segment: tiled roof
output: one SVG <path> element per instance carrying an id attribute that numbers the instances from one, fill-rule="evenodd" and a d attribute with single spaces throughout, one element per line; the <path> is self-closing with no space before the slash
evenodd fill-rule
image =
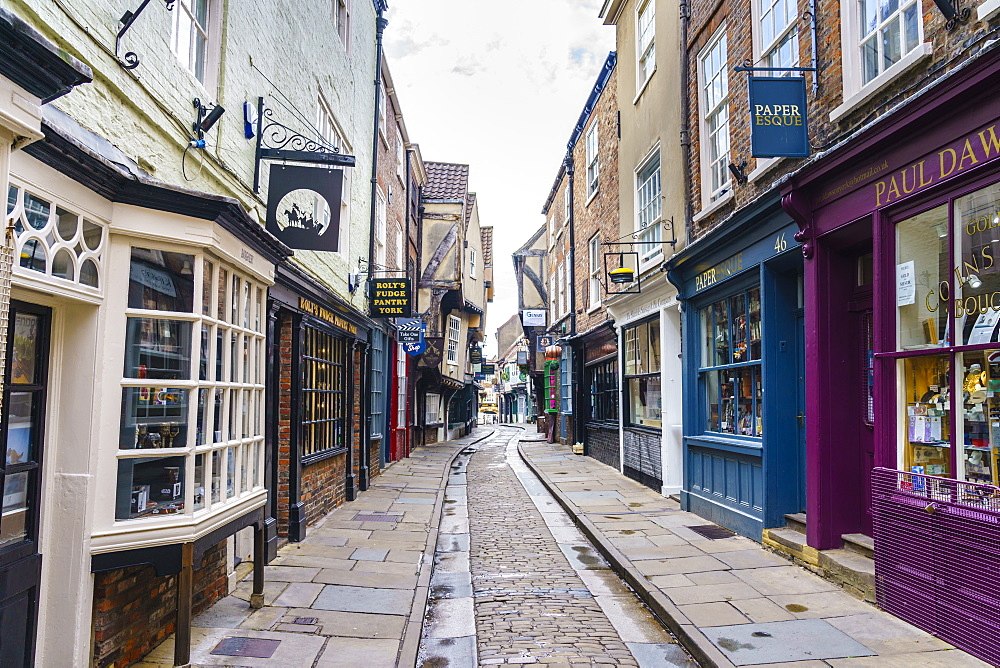
<path id="1" fill-rule="evenodd" d="M 423 197 L 430 199 L 464 199 L 468 189 L 468 178 L 469 166 L 451 163 L 424 162 L 427 175 L 427 181 L 423 191 Z"/>
<path id="2" fill-rule="evenodd" d="M 469 193 L 466 201 L 465 218 L 465 222 L 467 226 L 471 218 L 471 214 L 476 202 L 476 193 Z"/>
<path id="3" fill-rule="evenodd" d="M 484 266 L 489 267 L 493 266 L 493 245 L 492 243 L 493 229 L 492 225 L 487 227 L 481 227 L 481 237 L 484 260 L 483 262 Z"/>

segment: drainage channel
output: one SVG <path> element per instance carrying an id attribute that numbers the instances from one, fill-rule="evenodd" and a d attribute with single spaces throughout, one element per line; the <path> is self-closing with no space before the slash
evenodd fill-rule
<path id="1" fill-rule="evenodd" d="M 610 568 L 603 558 L 519 457 L 516 446 L 523 431 L 504 428 L 486 442 L 465 448 L 455 460 L 448 481 L 422 641 L 417 665 L 423 668 L 437 668 L 507 663 L 528 664 L 552 659 L 551 649 L 561 644 L 586 646 L 594 643 L 592 638 L 514 638 L 521 649 L 519 655 L 480 655 L 481 648 L 493 645 L 490 638 L 477 638 L 476 603 L 470 559 L 470 519 L 468 489 L 468 468 L 470 460 L 480 448 L 503 449 L 502 456 L 492 455 L 487 468 L 509 468 L 522 488 L 503 490 L 506 494 L 526 494 L 555 544 L 568 563 L 569 576 L 578 578 L 578 586 L 558 589 L 558 596 L 579 600 L 582 616 L 592 619 L 595 612 L 605 616 L 627 651 L 603 658 L 614 658 L 619 665 L 692 668 L 698 666 L 621 579 Z M 534 577 L 529 567 L 524 571 L 491 574 L 514 583 Z M 527 589 L 544 598 L 553 592 L 534 586 Z M 519 614 L 515 606 L 506 606 L 495 614 Z M 571 606 L 556 617 L 573 616 L 575 606 Z M 599 609 L 590 604 L 587 612 L 582 611 L 585 602 L 596 601 Z M 577 662 L 579 657 L 565 656 L 566 662 Z M 479 628 L 479 635 L 489 635 L 490 629 Z"/>

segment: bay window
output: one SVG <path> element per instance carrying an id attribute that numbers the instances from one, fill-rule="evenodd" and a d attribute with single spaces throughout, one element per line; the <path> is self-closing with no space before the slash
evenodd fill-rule
<path id="1" fill-rule="evenodd" d="M 121 397 L 115 518 L 124 520 L 209 510 L 263 486 L 264 286 L 215 261 L 192 254 L 141 247 L 131 247 Z"/>

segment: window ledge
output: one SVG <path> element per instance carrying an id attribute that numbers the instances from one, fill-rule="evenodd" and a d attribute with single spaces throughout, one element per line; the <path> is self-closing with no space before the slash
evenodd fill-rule
<path id="1" fill-rule="evenodd" d="M 600 191 L 600 186 L 598 186 L 588 197 L 584 206 L 588 208 L 591 203 L 597 196 Z M 996 1 L 1000 2 L 1000 0 Z"/>
<path id="2" fill-rule="evenodd" d="M 775 168 L 788 158 L 784 157 L 778 157 L 776 158 L 758 158 L 758 165 L 748 176 L 748 181 L 752 183 L 758 180 Z"/>
<path id="3" fill-rule="evenodd" d="M 986 0 L 980 4 L 977 11 L 977 17 L 979 21 L 985 21 L 1000 13 L 1000 0 Z"/>
<path id="4" fill-rule="evenodd" d="M 309 466 L 333 457 L 346 453 L 348 449 L 347 447 L 338 447 L 315 453 L 302 457 L 301 464 L 303 466 Z"/>
<path id="5" fill-rule="evenodd" d="M 649 75 L 642 83 L 639 87 L 635 97 L 633 100 L 633 106 L 637 103 L 639 99 L 642 95 L 656 71 L 656 67 L 655 64 L 652 71 Z"/>
<path id="6" fill-rule="evenodd" d="M 899 75 L 915 66 L 930 56 L 933 51 L 933 44 L 929 42 L 924 42 L 859 90 L 859 91 L 847 99 L 830 113 L 830 122 L 836 122 L 856 109 L 896 79 Z M 999 0 L 987 0 L 995 2 Z"/>
<path id="7" fill-rule="evenodd" d="M 586 312 L 587 314 L 591 314 L 595 312 L 601 308 L 602 304 L 601 302 L 597 302 L 597 303 L 589 307 Z"/>
<path id="8" fill-rule="evenodd" d="M 698 222 L 720 209 L 734 199 L 734 192 L 731 187 L 730 190 L 724 195 L 714 202 L 705 207 L 692 217 L 692 222 Z"/>

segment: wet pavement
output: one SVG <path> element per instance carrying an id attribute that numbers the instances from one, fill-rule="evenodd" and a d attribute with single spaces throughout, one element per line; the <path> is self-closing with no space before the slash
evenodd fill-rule
<path id="1" fill-rule="evenodd" d="M 426 628 L 417 665 L 426 667 L 510 664 L 658 666 L 664 668 L 696 665 L 614 573 L 520 459 L 515 448 L 521 438 L 534 438 L 521 430 L 502 426 L 493 436 L 463 450 L 453 464 L 448 484 L 432 578 Z"/>
<path id="2" fill-rule="evenodd" d="M 465 446 L 492 433 L 490 429 L 478 429 L 470 437 L 416 449 L 411 457 L 389 466 L 358 499 L 340 506 L 315 525 L 309 526 L 306 540 L 281 547 L 278 557 L 265 569 L 265 606 L 257 611 L 249 608 L 250 575 L 238 584 L 234 592 L 193 619 L 191 663 L 198 666 L 255 666 L 279 668 L 364 666 L 374 668 L 414 665 L 421 635 L 445 487 L 453 456 Z M 135 665 L 141 667 L 173 665 L 173 635 Z"/>
<path id="3" fill-rule="evenodd" d="M 703 665 L 814 668 L 970 667 L 988 665 L 870 604 L 856 599 L 837 586 L 767 550 L 752 540 L 731 534 L 699 516 L 681 511 L 678 504 L 591 458 L 572 454 L 568 446 L 538 442 L 521 442 L 520 453 L 545 486 L 573 516 L 578 527 Z"/>

